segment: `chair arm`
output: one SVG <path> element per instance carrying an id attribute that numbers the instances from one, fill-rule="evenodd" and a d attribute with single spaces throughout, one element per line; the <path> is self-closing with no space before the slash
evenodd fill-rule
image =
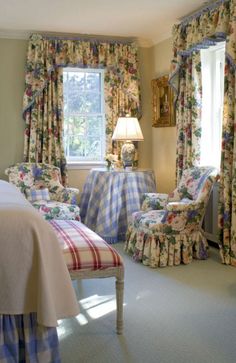
<path id="1" fill-rule="evenodd" d="M 63 188 L 58 196 L 58 201 L 59 201 L 63 203 L 73 204 L 77 205 L 78 203 L 78 202 L 77 198 L 79 193 L 79 189 L 75 188 Z"/>
<path id="2" fill-rule="evenodd" d="M 142 211 L 155 210 L 160 210 L 165 208 L 168 200 L 168 194 L 154 193 L 144 193 L 143 196 L 142 204 L 141 209 Z"/>
<path id="3" fill-rule="evenodd" d="M 161 227 L 163 233 L 174 233 L 179 232 L 185 229 L 185 228 L 189 228 L 189 233 L 193 228 L 193 227 L 197 225 L 201 222 L 204 210 L 204 203 L 197 203 L 193 201 L 189 200 L 189 202 L 185 201 L 180 202 L 168 203 L 166 207 L 165 213 L 161 221 L 162 225 Z"/>
<path id="4" fill-rule="evenodd" d="M 203 208 L 204 208 L 204 202 L 196 202 L 186 198 L 187 199 L 177 202 L 171 202 L 166 205 L 166 210 L 172 212 L 184 212 L 200 210 Z"/>

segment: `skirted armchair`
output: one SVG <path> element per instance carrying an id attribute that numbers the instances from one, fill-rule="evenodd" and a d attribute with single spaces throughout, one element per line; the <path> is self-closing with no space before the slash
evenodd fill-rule
<path id="1" fill-rule="evenodd" d="M 202 224 L 207 205 L 211 192 L 214 183 L 218 177 L 218 173 L 216 169 L 212 167 L 196 167 L 185 170 L 178 186 L 171 195 L 154 193 L 144 193 L 141 211 L 134 212 L 128 227 L 127 238 L 125 244 L 125 251 L 131 255 L 136 261 L 140 261 L 144 264 L 154 268 L 159 267 L 178 265 L 181 263 L 189 264 L 193 258 L 204 259 L 208 258 L 208 244 L 202 229 Z"/>
<path id="2" fill-rule="evenodd" d="M 46 220 L 57 219 L 63 219 L 80 220 L 80 210 L 77 204 L 77 197 L 79 190 L 75 188 L 65 188 L 61 183 L 61 176 L 60 169 L 57 167 L 43 163 L 18 163 L 5 170 L 5 174 L 8 175 L 9 182 L 13 184 L 20 189 L 20 190 L 31 203 L 43 216 Z"/>

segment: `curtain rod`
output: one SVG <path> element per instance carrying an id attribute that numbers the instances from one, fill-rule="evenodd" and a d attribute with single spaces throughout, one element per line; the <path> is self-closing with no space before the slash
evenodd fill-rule
<path id="1" fill-rule="evenodd" d="M 96 43 L 100 43 L 104 42 L 114 44 L 120 43 L 123 44 L 130 44 L 137 41 L 137 39 L 135 38 L 123 38 L 108 36 L 104 36 L 84 34 L 78 34 L 64 33 L 38 32 L 34 32 L 30 35 L 37 34 L 38 34 L 49 40 L 73 40 L 86 41 L 90 41 Z"/>
<path id="2" fill-rule="evenodd" d="M 224 2 L 228 1 L 230 0 L 209 0 L 211 1 L 204 2 L 202 6 L 201 6 L 195 10 L 177 19 L 182 23 L 183 23 L 187 22 L 192 19 L 199 16 L 200 15 L 205 11 L 213 9 L 217 7 Z"/>

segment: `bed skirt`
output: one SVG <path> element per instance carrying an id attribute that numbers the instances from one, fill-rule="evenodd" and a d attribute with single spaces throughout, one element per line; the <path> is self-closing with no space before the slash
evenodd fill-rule
<path id="1" fill-rule="evenodd" d="M 40 363 L 60 363 L 59 345 L 56 327 L 46 327 L 39 325 L 38 326 L 36 313 L 29 313 L 31 314 L 20 315 L 0 315 L 0 363 L 31 363 L 35 362 Z"/>

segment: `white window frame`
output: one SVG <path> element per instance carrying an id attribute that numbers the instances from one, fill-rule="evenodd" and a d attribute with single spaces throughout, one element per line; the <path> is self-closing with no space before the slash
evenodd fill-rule
<path id="1" fill-rule="evenodd" d="M 201 150 L 200 166 L 212 165 L 220 169 L 221 143 L 223 112 L 224 81 L 224 72 L 225 50 L 225 42 L 221 42 L 214 46 L 201 50 L 202 76 L 202 127 Z"/>
<path id="2" fill-rule="evenodd" d="M 73 157 L 67 158 L 67 154 L 65 149 L 65 152 L 66 159 L 67 161 L 68 169 L 90 169 L 94 167 L 104 166 L 106 164 L 104 159 L 105 153 L 105 145 L 106 141 L 105 128 L 105 113 L 104 90 L 104 76 L 105 70 L 101 68 L 88 68 L 70 67 L 66 67 L 62 70 L 68 72 L 91 73 L 99 73 L 100 75 L 100 85 L 101 105 L 102 125 L 101 134 L 103 137 L 101 140 L 101 160 L 96 161 L 92 160 L 80 160 L 76 157 Z M 80 113 L 81 116 L 87 116 L 90 114 L 86 113 L 84 114 Z"/>

